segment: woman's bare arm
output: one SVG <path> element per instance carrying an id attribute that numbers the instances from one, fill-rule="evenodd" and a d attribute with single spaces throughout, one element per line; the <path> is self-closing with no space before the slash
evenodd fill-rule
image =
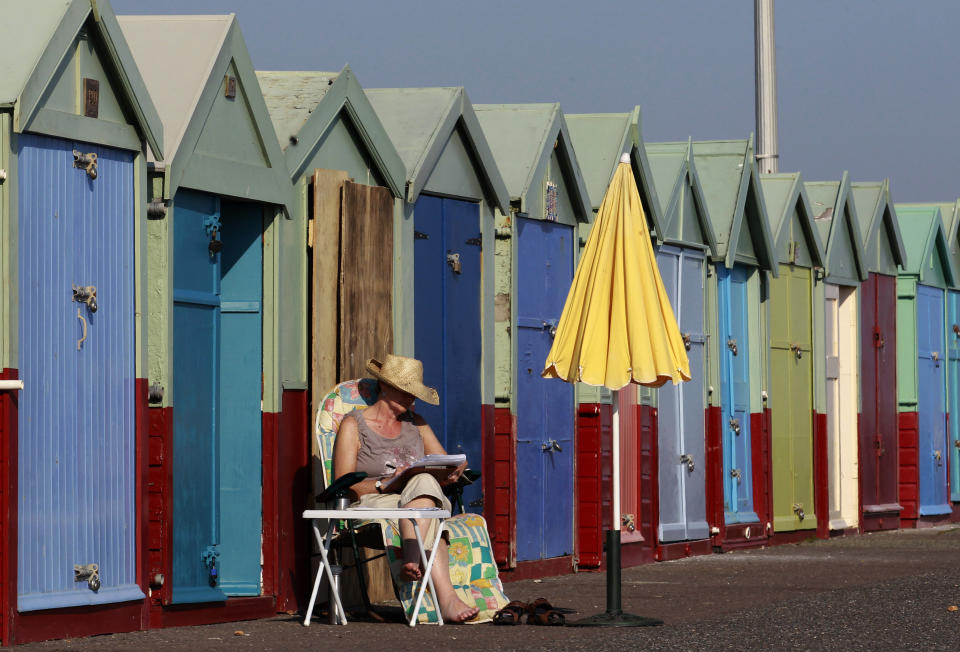
<path id="1" fill-rule="evenodd" d="M 413 424 L 417 426 L 423 441 L 425 454 L 446 454 L 445 450 L 439 441 L 432 429 L 420 415 L 414 414 Z M 451 474 L 443 484 L 449 484 L 457 481 L 468 466 L 468 462 L 465 461 Z"/>

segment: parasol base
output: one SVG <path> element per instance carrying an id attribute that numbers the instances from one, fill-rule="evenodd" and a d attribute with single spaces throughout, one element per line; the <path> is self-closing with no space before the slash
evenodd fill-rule
<path id="1" fill-rule="evenodd" d="M 646 627 L 662 625 L 663 621 L 653 618 L 638 616 L 621 612 L 606 612 L 567 623 L 567 626 L 578 627 Z"/>

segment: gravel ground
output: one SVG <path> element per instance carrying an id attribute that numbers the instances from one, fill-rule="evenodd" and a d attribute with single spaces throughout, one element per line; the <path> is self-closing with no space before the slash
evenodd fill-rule
<path id="1" fill-rule="evenodd" d="M 960 603 L 960 526 L 871 534 L 686 559 L 626 569 L 623 573 L 623 599 L 625 612 L 664 619 L 665 626 L 650 628 L 495 627 L 488 625 L 409 628 L 399 622 L 399 608 L 383 612 L 393 623 L 352 622 L 345 628 L 316 623 L 303 628 L 298 617 L 284 616 L 261 621 L 161 630 L 19 646 L 17 650 L 282 650 L 311 647 L 319 649 L 493 649 L 599 649 L 638 648 L 656 650 L 775 649 L 886 649 L 960 650 L 960 612 L 947 609 Z M 596 572 L 506 584 L 506 593 L 513 599 L 530 600 L 543 595 L 572 619 L 604 611 L 605 576 Z"/>

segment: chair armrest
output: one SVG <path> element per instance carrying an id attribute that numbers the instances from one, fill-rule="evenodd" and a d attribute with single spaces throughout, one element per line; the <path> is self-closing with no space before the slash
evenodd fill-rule
<path id="1" fill-rule="evenodd" d="M 348 488 L 367 478 L 367 472 L 356 471 L 345 474 L 329 485 L 322 493 L 317 496 L 317 502 L 326 503 L 331 501 L 336 498 L 346 496 Z"/>

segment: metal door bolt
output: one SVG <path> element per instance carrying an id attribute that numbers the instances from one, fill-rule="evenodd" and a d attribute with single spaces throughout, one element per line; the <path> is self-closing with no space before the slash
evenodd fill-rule
<path id="1" fill-rule="evenodd" d="M 99 566 L 95 563 L 87 564 L 74 564 L 75 582 L 87 581 L 89 589 L 95 592 L 101 587 L 101 581 L 99 575 Z"/>

